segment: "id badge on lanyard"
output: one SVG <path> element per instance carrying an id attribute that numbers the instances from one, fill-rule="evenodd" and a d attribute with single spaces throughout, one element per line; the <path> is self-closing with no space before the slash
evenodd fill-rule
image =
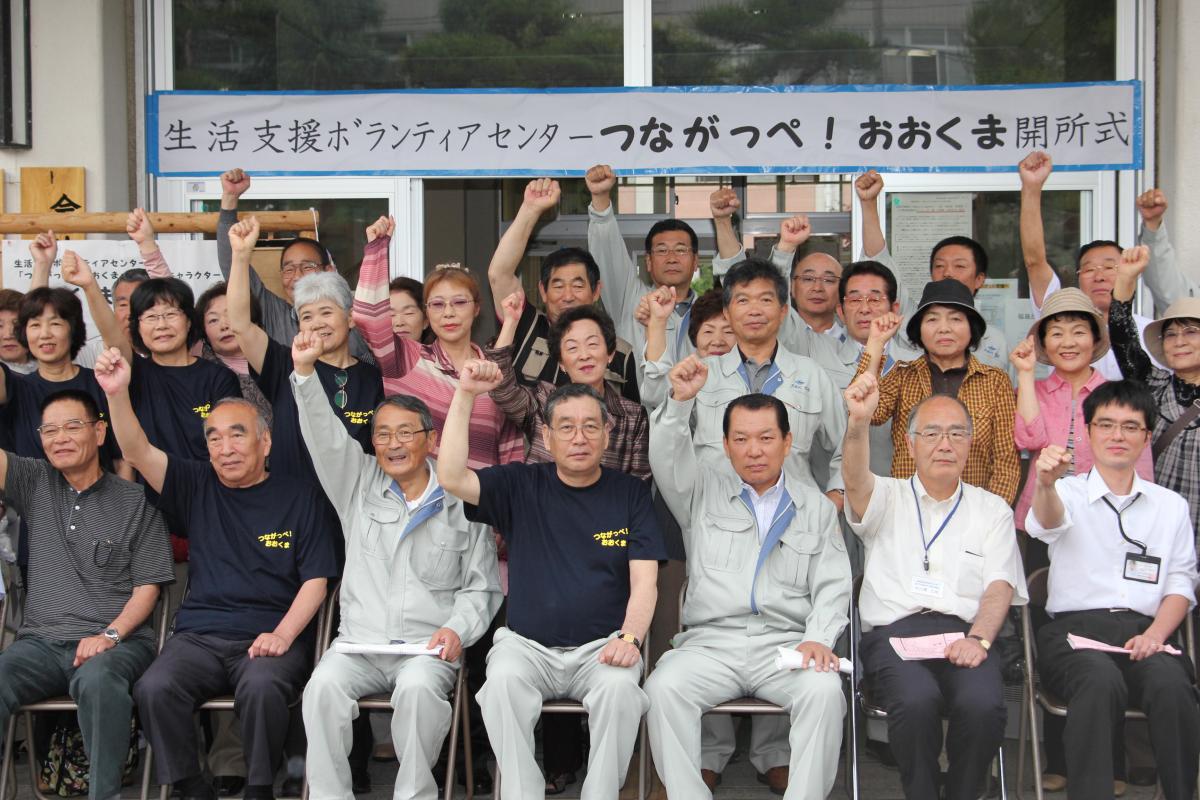
<path id="1" fill-rule="evenodd" d="M 1117 518 L 1119 533 L 1126 542 L 1140 549 L 1140 553 L 1129 552 L 1125 554 L 1122 576 L 1126 580 L 1150 584 L 1157 584 L 1160 578 L 1161 558 L 1149 555 L 1147 545 L 1128 536 L 1124 530 L 1122 516 L 1123 512 L 1132 506 L 1142 496 L 1139 492 L 1125 507 L 1119 510 L 1105 497 L 1101 498 Z"/>

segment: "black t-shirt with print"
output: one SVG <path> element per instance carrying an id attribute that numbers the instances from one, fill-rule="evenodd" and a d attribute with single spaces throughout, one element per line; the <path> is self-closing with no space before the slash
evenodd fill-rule
<path id="1" fill-rule="evenodd" d="M 509 579 L 507 626 L 522 636 L 552 647 L 574 647 L 611 635 L 623 625 L 630 595 L 630 560 L 665 560 L 667 555 L 646 482 L 616 470 L 602 468 L 598 482 L 578 489 L 561 482 L 554 463 L 501 465 L 476 471 L 480 485 L 480 505 L 464 507 L 468 519 L 493 525 L 503 533 L 508 549 Z"/>

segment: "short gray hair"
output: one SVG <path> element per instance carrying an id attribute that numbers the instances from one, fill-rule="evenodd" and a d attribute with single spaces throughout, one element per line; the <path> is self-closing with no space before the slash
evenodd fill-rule
<path id="1" fill-rule="evenodd" d="M 973 421 L 969 410 L 956 396 L 935 394 L 921 400 L 912 410 L 909 415 L 907 431 L 908 435 L 912 436 L 916 434 L 916 425 L 918 414 L 924 405 L 936 399 L 941 398 L 951 401 L 961 408 L 967 420 L 967 429 L 969 434 L 973 435 Z"/>
<path id="2" fill-rule="evenodd" d="M 209 413 L 210 415 L 219 408 L 226 405 L 236 405 L 250 409 L 255 414 L 257 434 L 259 439 L 270 430 L 270 426 L 263 412 L 256 404 L 242 397 L 229 396 L 222 398 L 214 403 Z"/>
<path id="3" fill-rule="evenodd" d="M 349 315 L 353 302 L 353 293 L 344 278 L 333 270 L 308 274 L 297 281 L 293 290 L 293 305 L 298 310 L 306 305 L 325 300 L 333 301 Z"/>
<path id="4" fill-rule="evenodd" d="M 374 431 L 378 418 L 379 412 L 385 407 L 390 406 L 415 413 L 419 416 L 421 427 L 427 431 L 436 430 L 431 412 L 424 401 L 414 396 L 401 394 L 386 396 L 375 408 L 372 419 L 372 431 Z"/>
<path id="5" fill-rule="evenodd" d="M 587 397 L 595 400 L 600 409 L 602 423 L 607 425 L 609 420 L 608 412 L 603 398 L 595 389 L 590 386 L 572 383 L 559 387 L 552 392 L 547 399 L 543 411 L 544 422 L 547 426 L 551 425 L 555 408 L 562 402 L 571 399 L 582 397 Z"/>

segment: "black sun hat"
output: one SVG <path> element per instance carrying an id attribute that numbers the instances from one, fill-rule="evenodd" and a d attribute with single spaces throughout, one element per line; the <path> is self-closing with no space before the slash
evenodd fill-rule
<path id="1" fill-rule="evenodd" d="M 919 305 L 908 321 L 905 330 L 908 339 L 916 348 L 921 348 L 920 328 L 925 309 L 935 305 L 959 307 L 967 312 L 968 316 L 977 320 L 982 329 L 986 330 L 986 320 L 975 308 L 971 291 L 964 284 L 954 279 L 949 278 L 928 282 L 924 287 Z"/>

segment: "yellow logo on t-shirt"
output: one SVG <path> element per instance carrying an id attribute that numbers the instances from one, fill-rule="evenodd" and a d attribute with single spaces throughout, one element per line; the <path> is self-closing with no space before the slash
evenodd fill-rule
<path id="1" fill-rule="evenodd" d="M 592 537 L 604 547 L 627 547 L 627 538 L 630 530 L 626 527 L 621 529 L 604 531 L 594 534 Z"/>
<path id="2" fill-rule="evenodd" d="M 262 535 L 257 538 L 264 548 L 273 549 L 290 549 L 293 533 L 290 529 L 285 531 L 273 532 Z"/>
<path id="3" fill-rule="evenodd" d="M 213 404 L 210 402 L 205 404 L 198 406 L 192 408 L 193 412 L 199 415 L 201 419 L 207 419 L 211 412 Z"/>
<path id="4" fill-rule="evenodd" d="M 357 425 L 364 425 L 369 423 L 374 412 L 373 409 L 364 411 L 347 409 L 343 411 L 345 419 L 352 424 Z"/>

